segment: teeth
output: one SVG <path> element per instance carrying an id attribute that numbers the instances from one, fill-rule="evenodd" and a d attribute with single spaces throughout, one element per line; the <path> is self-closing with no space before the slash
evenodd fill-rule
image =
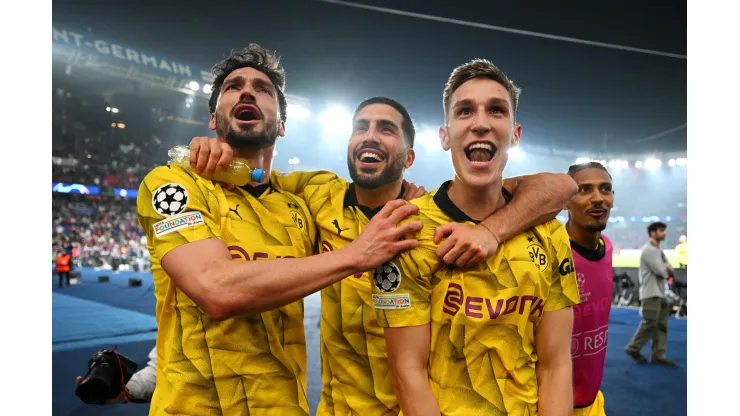
<path id="1" fill-rule="evenodd" d="M 366 152 L 362 152 L 364 153 L 361 153 L 359 158 L 360 160 L 364 160 L 366 158 L 370 158 L 374 160 L 379 161 L 381 160 L 378 155 L 374 154 L 376 153 Z"/>
<path id="2" fill-rule="evenodd" d="M 474 143 L 468 147 L 468 150 L 471 151 L 475 149 L 483 149 L 488 151 L 492 151 L 492 147 L 490 144 L 486 143 Z"/>

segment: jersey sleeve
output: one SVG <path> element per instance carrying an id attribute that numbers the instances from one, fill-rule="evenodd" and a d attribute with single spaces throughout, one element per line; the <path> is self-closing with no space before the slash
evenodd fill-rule
<path id="1" fill-rule="evenodd" d="M 424 243 L 421 237 L 416 248 L 402 253 L 393 260 L 375 269 L 372 278 L 372 301 L 380 325 L 384 327 L 403 327 L 423 325 L 431 321 L 432 272 L 436 256 L 433 248 Z M 403 222 L 416 220 L 409 218 Z M 423 230 L 418 236 L 424 235 Z"/>
<path id="2" fill-rule="evenodd" d="M 339 177 L 335 174 L 328 171 L 316 171 L 300 172 L 284 173 L 273 171 L 271 178 L 273 185 L 276 189 L 296 195 L 305 200 L 305 193 L 308 188 L 321 186 Z"/>
<path id="3" fill-rule="evenodd" d="M 177 167 L 161 166 L 153 170 L 145 177 L 140 186 L 137 198 L 137 216 L 140 225 L 146 233 L 147 239 L 155 254 L 160 259 L 172 249 L 191 242 L 218 237 L 213 230 L 220 230 L 220 222 L 217 215 L 209 209 L 208 197 L 198 185 L 195 179 L 182 169 Z"/>
<path id="4" fill-rule="evenodd" d="M 580 299 L 575 268 L 572 255 L 569 236 L 565 227 L 558 220 L 552 220 L 549 224 L 551 236 L 551 255 L 554 260 L 552 264 L 552 278 L 548 297 L 543 308 L 545 312 L 559 310 L 580 303 Z"/>

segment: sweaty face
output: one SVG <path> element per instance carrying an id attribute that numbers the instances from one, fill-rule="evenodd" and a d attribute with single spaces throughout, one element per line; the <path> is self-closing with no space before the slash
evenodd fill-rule
<path id="1" fill-rule="evenodd" d="M 604 230 L 607 226 L 608 219 L 614 202 L 614 194 L 612 186 L 612 181 L 607 172 L 597 168 L 589 168 L 579 171 L 574 175 L 574 179 L 578 186 L 578 192 L 571 200 L 567 206 L 571 222 L 577 226 L 593 232 L 599 232 Z"/>
<path id="2" fill-rule="evenodd" d="M 392 182 L 402 177 L 404 169 L 410 167 L 414 159 L 413 149 L 409 149 L 406 144 L 402 127 L 403 116 L 391 106 L 386 104 L 372 104 L 363 108 L 354 119 L 352 133 L 349 143 L 347 159 L 349 172 L 352 180 L 360 187 L 368 189 L 374 189 Z"/>
<path id="3" fill-rule="evenodd" d="M 279 120 L 279 108 L 277 90 L 265 74 L 253 68 L 240 68 L 229 74 L 221 87 L 215 113 L 211 117 L 209 128 L 216 131 L 219 137 L 225 138 L 232 147 L 242 149 L 260 149 L 274 145 L 277 137 L 284 135 L 284 123 Z"/>
<path id="4" fill-rule="evenodd" d="M 475 187 L 487 187 L 500 181 L 508 159 L 508 149 L 517 145 L 521 134 L 521 126 L 515 125 L 513 109 L 510 95 L 501 83 L 485 78 L 479 78 L 468 81 L 460 86 L 451 96 L 447 119 L 447 125 L 440 128 L 440 138 L 444 150 L 450 150 L 456 175 L 465 184 Z"/>

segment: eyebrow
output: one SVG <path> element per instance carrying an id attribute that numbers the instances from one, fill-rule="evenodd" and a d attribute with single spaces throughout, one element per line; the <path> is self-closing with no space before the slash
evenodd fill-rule
<path id="1" fill-rule="evenodd" d="M 508 100 L 496 97 L 492 97 L 486 101 L 486 105 L 491 106 L 503 106 L 510 110 L 511 107 L 509 103 Z M 473 106 L 475 102 L 471 99 L 463 99 L 454 103 L 452 107 L 453 109 L 458 107 Z"/>
<path id="2" fill-rule="evenodd" d="M 260 78 L 252 78 L 252 85 L 255 87 L 266 87 L 274 91 L 276 90 L 273 84 L 270 82 Z M 242 76 L 236 76 L 225 81 L 222 85 L 222 89 L 233 84 L 242 84 L 245 82 L 245 78 Z"/>
<path id="3" fill-rule="evenodd" d="M 379 119 L 375 121 L 379 128 L 385 127 L 389 127 L 393 129 L 396 133 L 399 129 L 398 125 L 394 122 L 390 120 L 384 119 Z M 353 123 L 354 128 L 365 127 L 369 126 L 370 122 L 368 119 L 356 119 Z"/>

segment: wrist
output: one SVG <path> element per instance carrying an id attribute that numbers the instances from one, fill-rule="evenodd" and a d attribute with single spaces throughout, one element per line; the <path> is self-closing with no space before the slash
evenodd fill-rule
<path id="1" fill-rule="evenodd" d="M 497 234 L 497 232 L 491 227 L 484 222 L 481 222 L 479 225 L 486 229 L 496 242 L 496 246 L 501 244 L 501 240 Z"/>

